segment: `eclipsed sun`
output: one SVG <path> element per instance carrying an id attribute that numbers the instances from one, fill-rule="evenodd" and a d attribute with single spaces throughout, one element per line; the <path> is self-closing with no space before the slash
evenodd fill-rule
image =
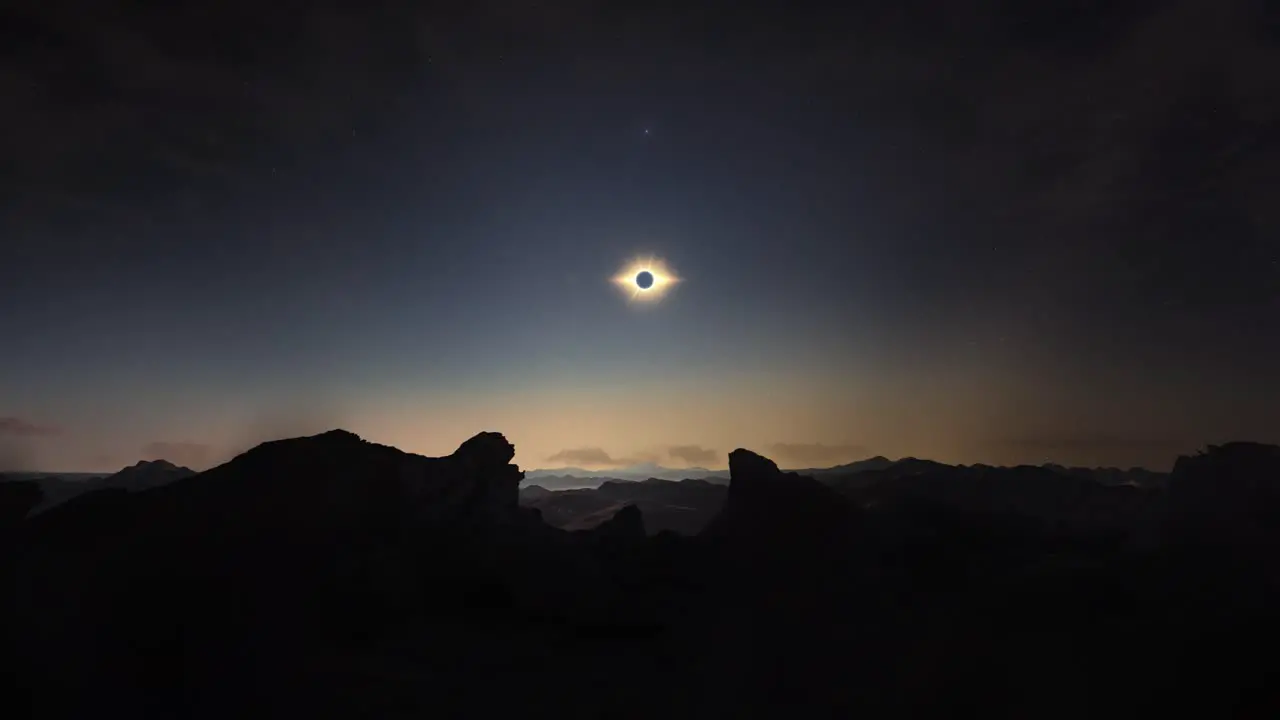
<path id="1" fill-rule="evenodd" d="M 640 302 L 652 302 L 662 298 L 671 287 L 679 281 L 672 270 L 661 260 L 653 257 L 635 259 L 628 263 L 612 279 L 613 284 L 627 295 L 629 301 Z"/>

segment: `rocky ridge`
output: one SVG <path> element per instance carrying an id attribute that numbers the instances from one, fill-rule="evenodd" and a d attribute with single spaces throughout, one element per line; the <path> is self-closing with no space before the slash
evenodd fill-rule
<path id="1" fill-rule="evenodd" d="M 851 488 L 780 470 L 771 460 L 741 448 L 730 455 L 731 481 L 719 510 L 696 537 L 645 533 L 645 513 L 625 501 L 590 526 L 573 532 L 546 525 L 538 508 L 521 507 L 513 446 L 499 433 L 480 433 L 443 458 L 425 458 L 334 431 L 262 444 L 216 469 L 138 492 L 102 489 L 10 525 L 4 571 L 12 582 L 8 644 L 28 706 L 14 708 L 21 717 L 79 716 L 106 708 L 140 717 L 217 717 L 251 708 L 328 715 L 500 709 L 506 695 L 518 695 L 529 709 L 567 716 L 649 717 L 676 713 L 739 717 L 849 713 L 923 717 L 961 706 L 1020 716 L 1120 708 L 1133 712 L 1212 708 L 1239 716 L 1280 707 L 1265 678 L 1280 669 L 1263 651 L 1280 637 L 1269 603 L 1280 598 L 1271 568 L 1280 458 L 1275 447 L 1230 443 L 1180 461 L 1164 488 L 1087 487 L 1048 469 L 929 468 Z M 5 506 L 20 509 L 35 496 L 12 487 Z M 565 668 L 577 673 L 566 691 Z"/>

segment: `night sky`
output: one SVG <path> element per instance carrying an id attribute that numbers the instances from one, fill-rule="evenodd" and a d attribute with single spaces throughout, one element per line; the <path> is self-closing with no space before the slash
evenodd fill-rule
<path id="1" fill-rule="evenodd" d="M 504 431 L 524 468 L 653 462 L 723 467 L 728 450 L 749 446 L 789 466 L 829 465 L 875 454 L 960 461 L 1168 466 L 1177 453 L 1229 439 L 1280 441 L 1280 4 L 1266 0 L 772 3 L 474 2 L 461 3 L 181 2 L 35 1 L 0 13 L 0 459 L 8 469 L 111 470 L 153 456 L 204 468 L 265 439 L 341 427 L 409 451 L 442 455 L 481 429 Z M 658 302 L 632 301 L 610 281 L 633 259 L 653 256 L 680 278 Z"/>

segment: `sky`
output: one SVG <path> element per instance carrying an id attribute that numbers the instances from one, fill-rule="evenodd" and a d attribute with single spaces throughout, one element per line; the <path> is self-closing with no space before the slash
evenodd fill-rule
<path id="1" fill-rule="evenodd" d="M 1280 9 L 1264 0 L 766 3 L 469 2 L 149 3 L 33 1 L 0 10 L 0 446 L 0 467 L 99 472 L 157 457 L 203 469 L 265 440 L 341 427 L 415 453 L 444 454 L 481 429 L 506 433 L 523 468 L 644 463 L 724 467 L 728 450 L 747 446 L 791 467 L 824 466 L 877 454 L 962 462 L 1169 466 L 1178 454 L 1230 439 L 1280 441 L 1280 95 Z M 610 281 L 636 258 L 654 257 L 679 278 L 657 302 L 633 302 Z"/>

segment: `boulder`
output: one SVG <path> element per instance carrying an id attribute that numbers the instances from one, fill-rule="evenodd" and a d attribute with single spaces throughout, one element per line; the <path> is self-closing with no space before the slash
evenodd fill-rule
<path id="1" fill-rule="evenodd" d="M 1168 479 L 1162 522 L 1164 539 L 1168 541 L 1223 544 L 1264 548 L 1280 544 L 1280 446 L 1249 442 L 1234 442 L 1218 446 L 1212 445 L 1196 455 L 1179 457 Z"/>

